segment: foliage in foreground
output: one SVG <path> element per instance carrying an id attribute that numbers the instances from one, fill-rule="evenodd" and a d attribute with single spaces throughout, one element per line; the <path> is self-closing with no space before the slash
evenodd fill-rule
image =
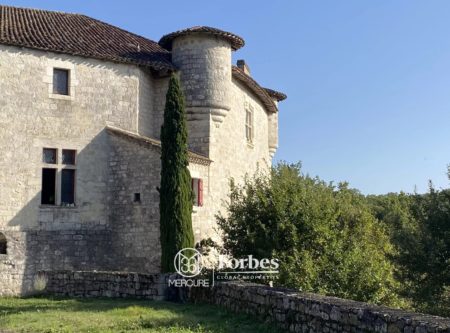
<path id="1" fill-rule="evenodd" d="M 191 217 L 193 196 L 191 186 L 191 177 L 188 168 L 187 126 L 183 96 L 178 78 L 172 74 L 167 94 L 164 115 L 164 121 L 161 130 L 161 174 L 160 197 L 160 238 L 162 251 L 161 258 L 162 272 L 175 272 L 173 261 L 177 252 L 184 248 L 192 248 L 194 244 L 194 237 Z"/>
<path id="2" fill-rule="evenodd" d="M 372 213 L 364 197 L 344 184 L 335 187 L 316 178 L 311 178 L 302 174 L 299 165 L 280 164 L 274 168 L 270 176 L 259 175 L 247 180 L 244 185 L 238 186 L 232 183 L 227 217 L 219 216 L 218 223 L 224 234 L 224 249 L 235 257 L 250 255 L 261 258 L 278 258 L 281 262 L 278 285 L 351 299 L 395 306 L 400 304 L 397 295 L 398 284 L 394 278 L 394 267 L 387 257 L 393 254 L 393 249 L 384 226 L 378 222 Z"/>
<path id="3" fill-rule="evenodd" d="M 416 310 L 450 317 L 450 189 L 437 190 L 430 184 L 429 193 L 422 195 L 415 194 L 409 195 L 402 193 L 368 197 L 375 215 L 389 228 L 392 241 L 396 248 L 396 254 L 392 259 L 397 268 L 397 275 L 402 284 L 401 295 L 412 301 L 412 305 Z"/>
<path id="4" fill-rule="evenodd" d="M 0 298 L 0 331 L 5 330 L 16 332 L 44 332 L 48 333 L 85 332 L 97 333 L 128 332 L 188 333 L 228 333 L 237 332 L 260 333 L 275 333 L 279 332 L 276 328 L 268 324 L 261 323 L 248 316 L 231 314 L 216 307 L 204 305 L 182 305 L 172 303 L 132 300 L 92 299 L 59 299 L 37 298 L 22 299 L 14 298 Z"/>

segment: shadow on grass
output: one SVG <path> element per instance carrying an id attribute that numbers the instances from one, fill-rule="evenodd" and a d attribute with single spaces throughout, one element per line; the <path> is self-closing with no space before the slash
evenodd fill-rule
<path id="1" fill-rule="evenodd" d="M 44 316 L 67 316 L 79 318 L 96 315 L 109 319 L 115 330 L 125 331 L 142 330 L 152 330 L 162 328 L 177 328 L 199 332 L 218 332 L 222 333 L 235 332 L 253 332 L 258 333 L 273 332 L 281 332 L 273 326 L 262 322 L 253 317 L 241 314 L 233 314 L 218 307 L 204 304 L 183 304 L 145 300 L 97 298 L 90 299 L 38 297 L 18 299 L 0 299 L 0 321 L 7 322 L 8 318 L 20 316 L 32 317 L 39 313 L 39 320 L 45 320 Z"/>

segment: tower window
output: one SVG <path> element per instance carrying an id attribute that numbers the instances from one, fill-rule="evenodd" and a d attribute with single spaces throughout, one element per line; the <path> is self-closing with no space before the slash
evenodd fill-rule
<path id="1" fill-rule="evenodd" d="M 2 233 L 0 233 L 0 254 L 7 254 L 7 241 L 6 236 Z"/>
<path id="2" fill-rule="evenodd" d="M 69 95 L 69 70 L 65 69 L 55 68 L 53 70 L 53 94 L 64 95 Z"/>
<path id="3" fill-rule="evenodd" d="M 253 134 L 254 129 L 253 124 L 253 113 L 252 109 L 248 108 L 250 109 L 246 109 L 246 120 L 245 124 L 246 134 L 246 138 L 248 143 L 252 143 L 253 142 L 253 138 L 254 132 Z"/>
<path id="4" fill-rule="evenodd" d="M 141 201 L 141 193 L 134 193 L 133 200 L 135 203 L 140 203 Z"/>

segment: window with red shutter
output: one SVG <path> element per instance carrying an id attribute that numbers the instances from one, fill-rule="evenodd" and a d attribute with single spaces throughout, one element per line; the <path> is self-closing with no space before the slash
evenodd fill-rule
<path id="1" fill-rule="evenodd" d="M 199 207 L 203 206 L 203 180 L 198 178 L 192 178 L 192 188 L 194 195 L 194 206 L 198 206 Z"/>
<path id="2" fill-rule="evenodd" d="M 203 206 L 203 183 L 202 179 L 198 179 L 198 206 Z"/>

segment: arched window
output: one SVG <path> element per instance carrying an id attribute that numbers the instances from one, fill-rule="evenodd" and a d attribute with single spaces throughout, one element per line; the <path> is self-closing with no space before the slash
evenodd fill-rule
<path id="1" fill-rule="evenodd" d="M 2 233 L 0 233 L 0 254 L 7 254 L 7 240 L 4 234 Z"/>

